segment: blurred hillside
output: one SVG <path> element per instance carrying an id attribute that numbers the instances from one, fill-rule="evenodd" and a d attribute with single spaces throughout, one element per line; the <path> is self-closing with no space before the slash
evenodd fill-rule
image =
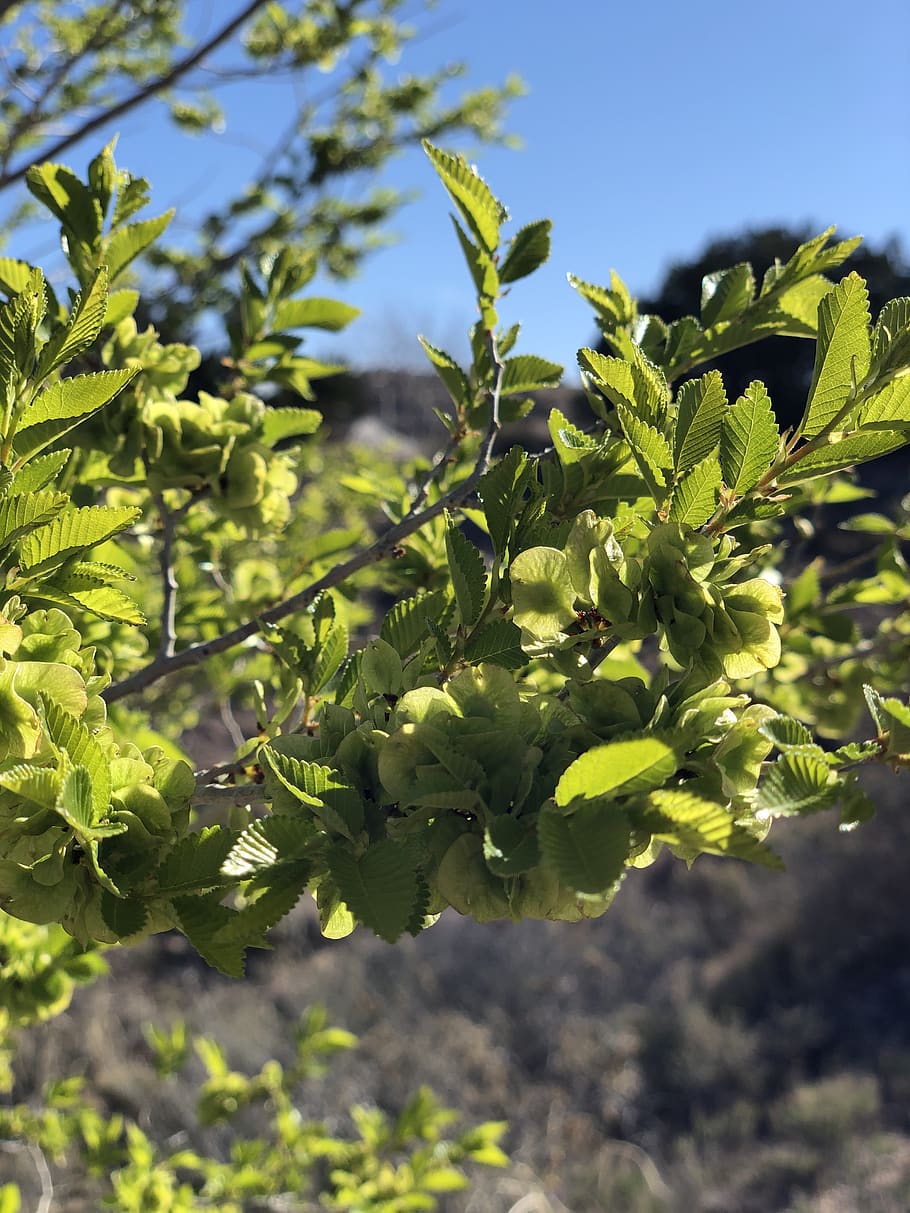
<path id="1" fill-rule="evenodd" d="M 67 1016 L 30 1036 L 32 1051 L 20 1064 L 26 1087 L 54 1074 L 85 1071 L 109 1107 L 132 1112 L 165 1140 L 191 1122 L 189 1087 L 157 1085 L 140 1032 L 142 1023 L 187 1017 L 195 1028 L 220 1037 L 238 1069 L 291 1054 L 291 1028 L 306 1005 L 325 1002 L 334 1020 L 361 1035 L 362 1047 L 308 1089 L 303 1114 L 337 1119 L 340 1109 L 360 1100 L 399 1108 L 415 1085 L 426 1082 L 468 1118 L 508 1118 L 514 1167 L 508 1174 L 483 1174 L 471 1192 L 448 1199 L 447 1213 L 505 1213 L 528 1192 L 541 1194 L 521 1212 L 586 1213 L 906 1213 L 910 1181 L 910 885 L 905 876 L 910 833 L 903 786 L 881 776 L 873 788 L 883 806 L 876 820 L 851 835 L 839 834 L 828 817 L 779 825 L 774 838 L 790 869 L 782 874 L 701 858 L 691 872 L 669 860 L 630 875 L 614 907 L 600 921 L 574 926 L 538 923 L 476 925 L 450 914 L 420 938 L 391 947 L 363 933 L 333 944 L 322 940 L 306 905 L 278 930 L 274 952 L 253 955 L 249 980 L 234 984 L 209 971 L 175 936 L 112 953 L 112 978 L 79 994 Z M 73 1213 L 85 1206 L 62 1199 L 58 1209 Z"/>

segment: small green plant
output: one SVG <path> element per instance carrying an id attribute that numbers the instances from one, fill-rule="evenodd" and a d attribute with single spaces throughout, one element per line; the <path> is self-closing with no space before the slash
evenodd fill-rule
<path id="1" fill-rule="evenodd" d="M 52 1195 L 56 1174 L 78 1179 L 86 1201 L 124 1213 L 181 1213 L 203 1209 L 234 1213 L 273 1209 L 308 1211 L 317 1208 L 382 1213 L 436 1209 L 438 1194 L 466 1187 L 465 1163 L 502 1166 L 508 1161 L 497 1144 L 506 1126 L 501 1123 L 483 1123 L 451 1140 L 445 1134 L 457 1114 L 439 1105 L 429 1089 L 421 1088 L 395 1117 L 373 1107 L 354 1107 L 350 1113 L 354 1136 L 339 1138 L 323 1121 L 307 1121 L 298 1110 L 296 1094 L 301 1084 L 323 1073 L 332 1056 L 357 1044 L 352 1034 L 328 1025 L 324 1011 L 316 1007 L 303 1017 L 296 1034 L 296 1059 L 286 1067 L 271 1059 L 254 1075 L 232 1070 L 219 1044 L 207 1037 L 189 1038 L 184 1024 L 165 1031 L 149 1027 L 146 1036 L 157 1072 L 165 1079 L 187 1063 L 193 1051 L 206 1072 L 197 1099 L 198 1140 L 208 1142 L 213 1127 L 231 1124 L 243 1109 L 259 1104 L 266 1112 L 255 1138 L 246 1136 L 241 1126 L 233 1129 L 229 1157 L 218 1153 L 215 1141 L 192 1149 L 161 1146 L 134 1119 L 99 1112 L 81 1079 L 55 1079 L 44 1092 L 42 1105 L 37 1111 L 31 1102 L 0 1108 L 0 1139 L 35 1151 L 44 1200 Z M 16 1183 L 0 1187 L 0 1211 L 19 1213 L 21 1192 Z"/>

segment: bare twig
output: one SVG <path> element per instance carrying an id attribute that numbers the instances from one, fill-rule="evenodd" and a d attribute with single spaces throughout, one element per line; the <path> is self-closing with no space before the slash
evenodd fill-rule
<path id="1" fill-rule="evenodd" d="M 35 1208 L 35 1213 L 51 1213 L 54 1199 L 54 1183 L 44 1152 L 33 1142 L 15 1142 L 5 1141 L 0 1143 L 0 1149 L 10 1152 L 25 1152 L 29 1154 L 38 1176 L 41 1192 L 39 1201 Z"/>
<path id="2" fill-rule="evenodd" d="M 451 461 L 458 447 L 464 438 L 464 434 L 458 432 L 451 434 L 443 450 L 433 462 L 420 484 L 406 516 L 409 517 L 419 512 L 423 507 L 427 499 L 431 487 L 439 478 L 446 467 Z"/>
<path id="3" fill-rule="evenodd" d="M 101 126 L 116 119 L 140 105 L 153 96 L 171 87 L 231 36 L 260 8 L 265 5 L 266 0 L 250 0 L 241 11 L 204 43 L 174 65 L 171 70 L 140 88 L 110 107 L 96 112 L 49 148 L 39 149 L 36 154 L 16 168 L 0 175 L 0 191 L 23 179 L 31 167 L 47 159 L 54 160 L 70 147 Z"/>
<path id="4" fill-rule="evenodd" d="M 447 510 L 457 508 L 470 498 L 490 464 L 496 439 L 500 429 L 500 405 L 504 366 L 498 354 L 493 335 L 488 334 L 488 345 L 495 374 L 490 396 L 490 422 L 473 469 L 463 480 L 432 504 L 415 513 L 410 512 L 400 521 L 390 527 L 373 542 L 296 594 L 263 611 L 259 616 L 213 639 L 196 643 L 173 655 L 158 657 L 141 670 L 109 688 L 103 695 L 108 704 L 139 692 L 176 671 L 201 664 L 211 657 L 235 647 L 257 634 L 263 624 L 276 623 L 290 615 L 306 609 L 323 592 L 340 584 L 365 567 L 384 559 L 395 551 L 402 541 Z"/>
<path id="5" fill-rule="evenodd" d="M 162 603 L 160 615 L 160 627 L 161 633 L 158 650 L 158 658 L 167 658 L 172 656 L 176 649 L 176 598 L 178 589 L 173 560 L 173 553 L 176 517 L 167 507 L 162 494 L 155 494 L 153 499 L 158 510 L 162 526 L 162 539 L 159 557 L 162 588 Z"/>
<path id="6" fill-rule="evenodd" d="M 193 808 L 209 804 L 242 806 L 253 805 L 264 805 L 266 798 L 264 785 L 255 783 L 238 785 L 218 784 L 208 784 L 198 785 L 193 797 Z"/>

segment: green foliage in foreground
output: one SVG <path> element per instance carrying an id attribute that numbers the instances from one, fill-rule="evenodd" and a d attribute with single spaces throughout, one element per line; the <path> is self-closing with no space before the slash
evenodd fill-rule
<path id="1" fill-rule="evenodd" d="M 316 1008 L 303 1016 L 296 1034 L 296 1060 L 288 1067 L 270 1059 L 252 1076 L 233 1070 L 218 1043 L 208 1037 L 189 1038 L 182 1023 L 169 1030 L 148 1028 L 147 1039 L 158 1074 L 166 1080 L 196 1055 L 206 1074 L 198 1089 L 196 1139 L 207 1143 L 207 1148 L 160 1148 L 134 1119 L 98 1112 L 81 1078 L 58 1078 L 47 1084 L 40 1109 L 30 1102 L 0 1108 L 0 1139 L 30 1149 L 38 1160 L 44 1200 L 52 1194 L 55 1175 L 77 1180 L 87 1206 L 111 1208 L 124 1213 L 183 1213 L 203 1209 L 228 1213 L 280 1207 L 289 1213 L 317 1208 L 382 1213 L 436 1209 L 438 1193 L 457 1191 L 468 1184 L 462 1164 L 504 1165 L 507 1159 L 497 1144 L 506 1126 L 502 1123 L 484 1123 L 451 1140 L 443 1135 L 458 1114 L 440 1106 L 430 1091 L 422 1087 L 394 1118 L 377 1108 L 353 1107 L 350 1114 L 357 1137 L 340 1139 L 324 1122 L 303 1120 L 294 1098 L 301 1084 L 323 1073 L 330 1056 L 354 1046 L 357 1040 L 348 1032 L 327 1025 L 324 1012 Z M 234 1122 L 246 1108 L 256 1105 L 265 1109 L 267 1129 L 250 1138 Z M 0 1185 L 0 1213 L 18 1213 L 23 1206 L 18 1184 Z M 210 1131 L 218 1126 L 233 1126 L 229 1158 L 220 1157 Z"/>
<path id="2" fill-rule="evenodd" d="M 148 192 L 102 151 L 84 180 L 52 163 L 29 172 L 31 192 L 58 217 L 79 290 L 61 302 L 36 267 L 0 260 L 0 557 L 5 584 L 0 637 L 0 905 L 18 920 L 60 925 L 86 948 L 176 927 L 220 971 L 240 976 L 245 956 L 309 889 L 316 896 L 324 933 L 337 938 L 361 923 L 389 941 L 427 927 L 447 906 L 480 920 L 529 917 L 577 921 L 604 913 L 630 869 L 647 865 L 666 847 L 689 864 L 702 853 L 779 866 L 764 838 L 773 819 L 837 807 L 847 828 L 873 811 L 856 777 L 863 764 L 909 762 L 907 571 L 897 531 L 880 546 L 877 568 L 854 580 L 787 558 L 785 540 L 807 510 L 864 496 L 842 472 L 904 446 L 910 438 L 910 300 L 891 301 L 873 323 L 860 277 L 829 281 L 857 242 L 830 243 L 826 232 L 757 279 L 745 264 L 705 278 L 699 315 L 670 324 L 642 315 L 617 276 L 608 288 L 571 280 L 595 309 L 611 354 L 579 351 L 592 422 L 580 427 L 551 410 L 549 451 L 492 456 L 500 428 L 531 410 L 529 393 L 559 382 L 559 365 L 515 350 L 519 331 L 498 321 L 504 289 L 535 271 L 549 253 L 549 223 L 533 221 L 505 240 L 506 209 L 463 159 L 426 147 L 455 209 L 454 225 L 478 299 L 470 366 L 423 342 L 452 399 L 440 458 L 399 481 L 349 473 L 346 485 L 382 502 L 390 523 L 374 542 L 358 547 L 357 527 L 325 546 L 293 503 L 319 413 L 295 404 L 268 407 L 251 389 L 275 385 L 309 397 L 311 380 L 331 371 L 301 351 L 301 327 L 343 327 L 352 309 L 301 294 L 313 270 L 284 255 L 245 271 L 245 301 L 222 395 L 182 396 L 197 352 L 137 331 L 125 270 L 165 227 L 167 218 L 135 220 Z M 203 666 L 224 698 L 253 697 L 261 731 L 217 769 L 197 774 L 120 704 L 144 694 L 166 715 L 172 674 Z M 782 434 L 760 382 L 730 403 L 719 371 L 693 376 L 702 361 L 774 333 L 816 339 L 815 371 L 801 424 Z M 381 559 L 395 556 L 381 585 L 399 598 L 363 647 L 348 651 L 358 594 Z M 244 546 L 272 599 L 233 597 L 220 558 Z M 872 725 L 855 741 L 855 710 L 863 685 Z"/>

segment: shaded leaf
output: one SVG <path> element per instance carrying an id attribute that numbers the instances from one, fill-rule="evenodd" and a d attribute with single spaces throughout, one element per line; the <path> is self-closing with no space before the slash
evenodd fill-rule
<path id="1" fill-rule="evenodd" d="M 418 877 L 409 853 L 388 839 L 371 846 L 360 858 L 341 846 L 333 848 L 329 855 L 329 869 L 341 897 L 358 921 L 388 942 L 395 942 L 408 928 L 420 891 Z"/>
<path id="2" fill-rule="evenodd" d="M 499 279 L 502 284 L 511 283 L 529 275 L 548 259 L 550 252 L 550 233 L 552 225 L 550 220 L 544 219 L 525 225 L 512 238 L 505 256 L 499 268 Z"/>
<path id="3" fill-rule="evenodd" d="M 477 620 L 483 608 L 486 592 L 487 575 L 483 559 L 480 553 L 460 531 L 455 524 L 449 521 L 446 532 L 446 552 L 456 600 L 463 624 L 469 627 Z"/>
<path id="4" fill-rule="evenodd" d="M 612 804 L 593 803 L 584 805 L 569 817 L 545 808 L 538 817 L 538 834 L 543 861 L 556 872 L 561 882 L 580 893 L 599 893 L 609 889 L 623 873 L 630 846 L 630 824 L 628 818 Z"/>

